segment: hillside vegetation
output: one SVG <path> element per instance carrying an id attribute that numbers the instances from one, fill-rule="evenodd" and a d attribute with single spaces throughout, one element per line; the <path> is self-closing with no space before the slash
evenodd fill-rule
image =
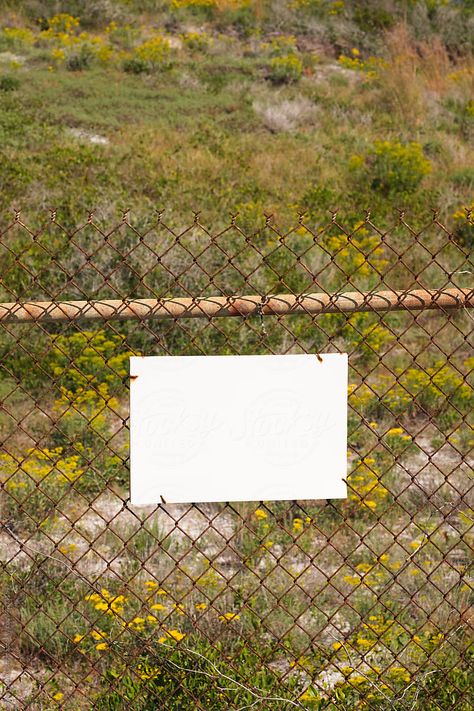
<path id="1" fill-rule="evenodd" d="M 30 2 L 2 2 L 0 17 L 0 198 L 3 215 L 18 207 L 34 222 L 44 208 L 57 207 L 63 224 L 74 225 L 91 209 L 108 222 L 130 207 L 136 215 L 166 208 L 168 221 L 186 221 L 193 210 L 202 211 L 202 220 L 214 225 L 227 221 L 229 212 L 237 212 L 243 229 L 256 229 L 264 211 L 274 213 L 280 224 L 291 223 L 303 209 L 313 219 L 322 219 L 330 208 L 358 214 L 369 206 L 381 220 L 396 207 L 409 208 L 414 220 L 425 220 L 431 206 L 440 207 L 442 219 L 454 225 L 471 204 L 474 182 L 473 139 L 474 115 L 473 84 L 474 6 L 471 0 L 365 0 L 361 3 L 341 0 L 258 0 L 68 1 Z"/>
<path id="2" fill-rule="evenodd" d="M 266 294 L 472 288 L 474 153 L 474 2 L 450 0 L 121 0 L 0 2 L 0 302 L 206 297 L 257 294 L 263 297 L 259 312 L 247 318 L 110 320 L 22 323 L 0 320 L 0 562 L 0 640 L 5 649 L 0 670 L 1 709 L 126 711 L 255 709 L 323 711 L 470 711 L 472 687 L 474 398 L 471 313 L 467 310 L 263 315 Z M 321 353 L 349 353 L 347 499 L 338 501 L 278 501 L 136 507 L 129 504 L 129 356 L 134 355 L 200 355 Z M 275 370 L 275 402 L 289 403 Z M 207 437 L 219 437 L 219 429 L 208 426 Z"/>

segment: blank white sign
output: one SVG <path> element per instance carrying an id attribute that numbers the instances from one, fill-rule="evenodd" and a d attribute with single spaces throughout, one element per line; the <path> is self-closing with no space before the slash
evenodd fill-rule
<path id="1" fill-rule="evenodd" d="M 130 362 L 130 426 L 131 504 L 323 499 L 346 498 L 347 409 L 347 354 L 332 354 L 319 355 L 185 356 L 131 357 Z"/>

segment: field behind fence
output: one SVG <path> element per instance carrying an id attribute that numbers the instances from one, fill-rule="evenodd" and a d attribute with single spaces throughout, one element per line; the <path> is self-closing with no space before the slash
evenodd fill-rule
<path id="1" fill-rule="evenodd" d="M 422 229 L 413 229 L 403 212 L 382 228 L 367 215 L 347 221 L 335 214 L 323 225 L 308 224 L 303 217 L 283 234 L 269 217 L 256 233 L 243 232 L 236 216 L 221 230 L 210 230 L 196 216 L 186 228 L 169 227 L 163 215 L 139 223 L 126 213 L 119 225 L 105 227 L 92 214 L 81 226 L 65 228 L 55 212 L 32 228 L 18 214 L 0 229 L 0 455 L 1 507 L 0 708 L 195 709 L 214 711 L 225 709 L 471 709 L 473 680 L 472 537 L 474 518 L 473 489 L 473 225 L 470 213 L 453 235 L 433 216 Z M 128 360 L 130 355 L 279 354 L 331 352 L 349 353 L 348 500 L 170 505 L 132 507 L 128 500 Z"/>

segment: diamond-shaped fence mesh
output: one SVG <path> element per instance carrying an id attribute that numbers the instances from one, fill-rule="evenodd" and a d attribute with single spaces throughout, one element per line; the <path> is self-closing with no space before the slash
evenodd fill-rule
<path id="1" fill-rule="evenodd" d="M 471 709 L 473 628 L 471 551 L 474 516 L 472 496 L 473 430 L 472 347 L 474 295 L 471 218 L 453 235 L 435 217 L 416 231 L 401 213 L 390 227 L 379 228 L 368 216 L 349 228 L 335 216 L 318 228 L 301 218 L 291 231 L 280 232 L 270 219 L 254 234 L 243 233 L 236 217 L 223 230 L 211 231 L 196 219 L 185 229 L 170 228 L 162 216 L 138 227 L 126 213 L 117 226 L 107 229 L 91 215 L 84 225 L 66 229 L 54 212 L 51 219 L 32 229 L 18 215 L 0 231 L 0 429 L 1 529 L 0 708 L 197 709 Z M 130 355 L 257 354 L 317 353 L 335 351 L 349 353 L 348 500 L 131 506 L 128 497 L 128 360 Z"/>

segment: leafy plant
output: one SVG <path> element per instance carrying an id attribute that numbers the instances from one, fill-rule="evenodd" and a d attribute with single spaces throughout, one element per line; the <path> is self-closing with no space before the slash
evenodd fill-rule
<path id="1" fill-rule="evenodd" d="M 269 80 L 276 84 L 284 84 L 297 82 L 301 78 L 303 71 L 303 64 L 300 58 L 290 53 L 289 55 L 277 56 L 272 59 L 269 66 Z"/>
<path id="2" fill-rule="evenodd" d="M 178 711 L 189 706 L 193 699 L 210 711 L 220 711 L 229 704 L 238 707 L 254 703 L 260 696 L 263 704 L 266 697 L 278 697 L 271 702 L 273 709 L 282 711 L 288 707 L 287 699 L 297 698 L 303 688 L 297 676 L 285 680 L 285 690 L 280 683 L 278 672 L 261 663 L 261 647 L 258 655 L 243 641 L 236 640 L 228 646 L 219 641 L 212 644 L 195 634 L 186 643 L 186 648 L 170 639 L 162 649 L 157 644 L 153 653 L 149 651 L 142 654 L 132 665 L 125 659 L 122 666 L 113 666 L 104 672 L 104 681 L 113 686 L 113 690 L 100 694 L 96 701 L 98 707 L 109 711 L 122 709 L 124 703 L 141 711 L 153 711 L 162 699 L 166 698 L 168 711 Z M 227 657 L 233 663 L 226 663 Z"/>
<path id="3" fill-rule="evenodd" d="M 422 146 L 415 142 L 404 144 L 399 141 L 376 141 L 373 148 L 366 157 L 365 168 L 369 176 L 371 188 L 387 197 L 392 197 L 399 194 L 414 191 L 419 187 L 424 177 L 430 173 L 432 169 L 431 162 L 424 156 Z"/>
<path id="4" fill-rule="evenodd" d="M 170 64 L 171 46 L 168 40 L 160 35 L 156 35 L 137 46 L 130 57 L 125 60 L 124 69 L 132 73 L 140 73 L 146 71 L 153 72 L 159 69 L 169 68 Z"/>
<path id="5" fill-rule="evenodd" d="M 91 49 L 86 43 L 82 43 L 78 50 L 69 54 L 66 59 L 66 68 L 70 71 L 82 71 L 90 68 L 94 58 L 94 55 Z"/>
<path id="6" fill-rule="evenodd" d="M 83 472 L 79 465 L 79 455 L 64 455 L 61 446 L 54 449 L 31 449 L 22 457 L 15 457 L 9 454 L 0 454 L 0 464 L 3 487 L 8 494 L 5 498 L 5 504 L 8 512 L 13 520 L 20 520 L 26 530 L 36 530 L 56 510 L 56 506 L 70 490 L 76 480 L 80 478 Z"/>
<path id="7" fill-rule="evenodd" d="M 5 92 L 15 91 L 15 90 L 19 89 L 21 82 L 17 77 L 6 75 L 0 77 L 0 91 Z"/>
<path id="8" fill-rule="evenodd" d="M 47 356 L 46 365 L 53 379 L 57 381 L 59 385 L 74 394 L 93 387 L 98 390 L 101 385 L 105 387 L 107 393 L 120 389 L 128 371 L 127 366 L 131 353 L 125 346 L 123 337 L 114 333 L 108 334 L 103 331 L 83 331 L 65 335 L 60 334 L 52 336 L 52 347 Z"/>

